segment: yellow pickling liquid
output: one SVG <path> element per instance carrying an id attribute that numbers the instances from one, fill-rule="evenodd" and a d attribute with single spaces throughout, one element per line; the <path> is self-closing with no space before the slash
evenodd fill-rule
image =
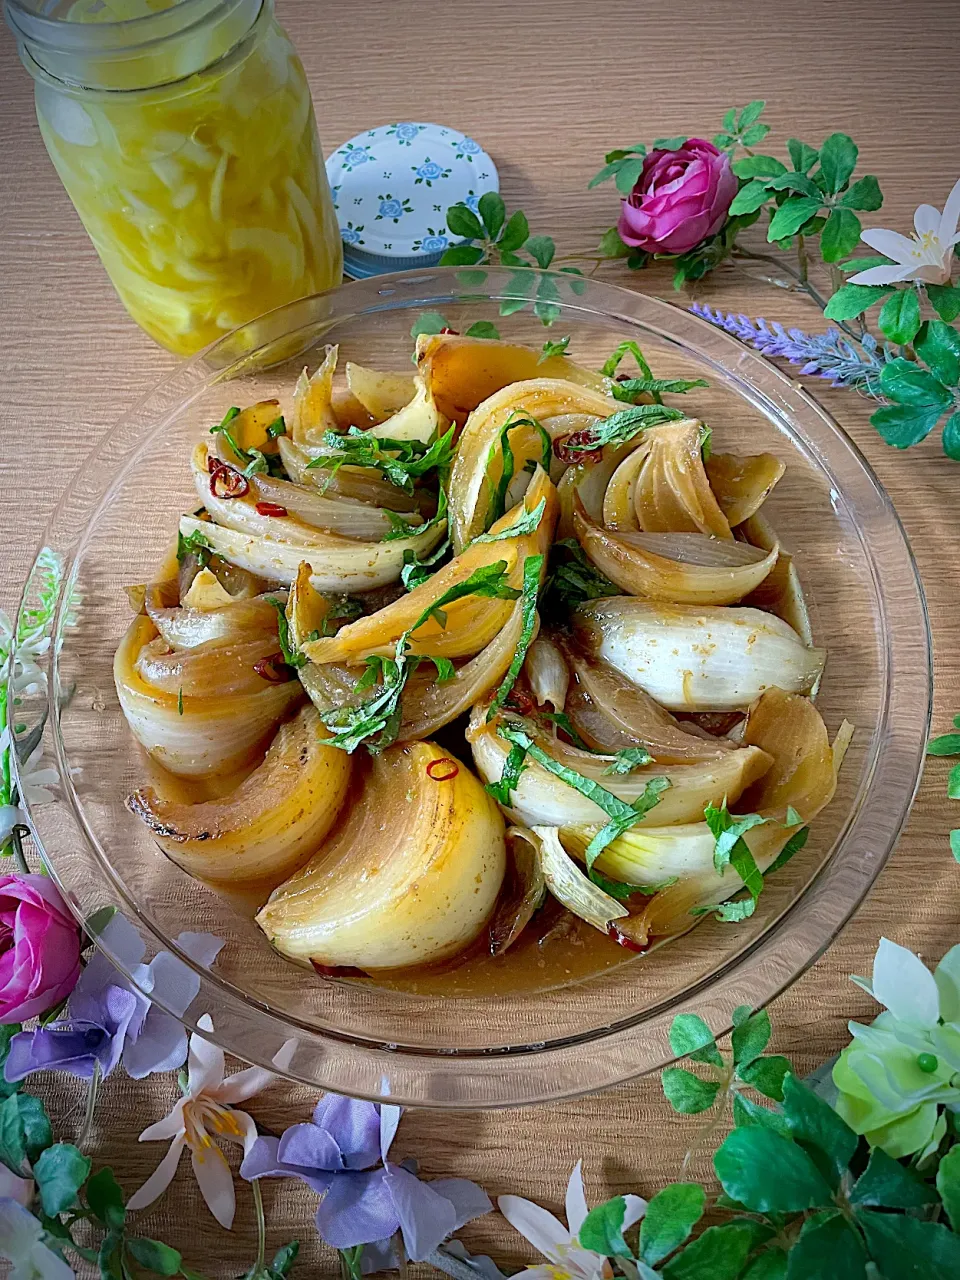
<path id="1" fill-rule="evenodd" d="M 319 145 L 310 95 L 301 63 L 271 9 L 253 6 L 253 25 L 239 34 L 226 23 L 213 30 L 189 32 L 142 57 L 110 68 L 112 91 L 68 85 L 48 77 L 37 83 L 37 115 L 47 150 L 125 307 L 145 331 L 170 350 L 188 355 L 268 309 L 341 282 L 342 245 Z M 77 0 L 66 16 L 75 23 L 116 22 L 174 8 L 175 0 Z M 82 85 L 105 83 L 95 66 L 78 72 Z"/>

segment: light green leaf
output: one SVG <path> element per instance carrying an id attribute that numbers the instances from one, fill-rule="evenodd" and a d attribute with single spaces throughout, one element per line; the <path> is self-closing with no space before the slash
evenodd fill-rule
<path id="1" fill-rule="evenodd" d="M 808 173 L 820 156 L 818 150 L 794 138 L 789 138 L 787 142 L 787 149 L 796 172 Z"/>
<path id="2" fill-rule="evenodd" d="M 955 320 L 960 314 L 960 285 L 942 285 L 938 286 L 929 284 L 925 286 L 926 292 L 931 304 L 942 320 L 949 323 Z"/>
<path id="3" fill-rule="evenodd" d="M 821 253 L 825 263 L 837 262 L 851 253 L 860 239 L 862 225 L 855 213 L 845 208 L 836 208 L 831 211 L 821 234 Z"/>
<path id="4" fill-rule="evenodd" d="M 857 163 L 858 147 L 848 135 L 838 132 L 829 136 L 822 145 L 820 151 L 820 170 L 828 193 L 837 194 L 846 187 Z"/>
<path id="5" fill-rule="evenodd" d="M 292 1240 L 278 1250 L 269 1267 L 275 1276 L 285 1277 L 291 1269 L 299 1252 L 299 1244 L 298 1240 Z"/>
<path id="6" fill-rule="evenodd" d="M 514 251 L 523 246 L 529 236 L 529 225 L 525 214 L 521 210 L 517 210 L 511 216 L 504 227 L 497 245 L 501 253 L 505 251 Z"/>
<path id="7" fill-rule="evenodd" d="M 640 1228 L 639 1255 L 649 1266 L 654 1266 L 681 1245 L 690 1235 L 703 1213 L 706 1200 L 706 1192 L 701 1185 L 694 1183 L 675 1183 L 665 1187 L 650 1200 Z"/>
<path id="8" fill-rule="evenodd" d="M 738 1066 L 747 1065 L 762 1054 L 769 1041 L 772 1032 L 769 1015 L 765 1009 L 751 1014 L 734 1027 L 731 1038 L 734 1061 Z"/>
<path id="9" fill-rule="evenodd" d="M 831 297 L 824 312 L 825 317 L 839 322 L 854 318 L 870 308 L 893 292 L 893 286 L 874 286 L 848 283 L 843 285 Z"/>
<path id="10" fill-rule="evenodd" d="M 661 1076 L 664 1093 L 674 1110 L 683 1114 L 698 1114 L 709 1109 L 713 1105 L 720 1087 L 719 1082 L 702 1080 L 693 1073 L 683 1068 L 672 1067 L 664 1069 Z"/>
<path id="11" fill-rule="evenodd" d="M 744 146 L 754 146 L 763 141 L 771 130 L 771 126 L 763 123 L 753 124 L 741 134 L 740 140 Z"/>
<path id="12" fill-rule="evenodd" d="M 927 744 L 926 754 L 933 756 L 960 756 L 960 733 L 947 733 L 934 738 Z"/>
<path id="13" fill-rule="evenodd" d="M 144 1238 L 131 1238 L 126 1241 L 128 1251 L 139 1264 L 149 1270 L 162 1276 L 175 1276 L 179 1273 L 182 1262 L 181 1253 L 160 1241 Z"/>
<path id="14" fill-rule="evenodd" d="M 683 134 L 655 139 L 653 146 L 654 149 L 670 151 L 674 151 L 682 147 L 688 139 L 688 135 Z"/>
<path id="15" fill-rule="evenodd" d="M 765 1251 L 755 1258 L 741 1274 L 741 1280 L 786 1280 L 788 1257 L 780 1248 L 773 1248 Z"/>
<path id="16" fill-rule="evenodd" d="M 749 182 L 738 191 L 730 206 L 730 215 L 736 215 L 754 212 L 770 199 L 771 195 L 766 180 L 757 178 Z"/>
<path id="17" fill-rule="evenodd" d="M 960 864 L 960 829 L 952 829 L 949 835 L 949 842 L 951 851 L 956 861 Z"/>
<path id="18" fill-rule="evenodd" d="M 543 235 L 529 237 L 524 246 L 542 269 L 546 269 L 550 266 L 556 251 L 555 242 L 551 237 Z"/>
<path id="19" fill-rule="evenodd" d="M 923 408 L 936 408 L 943 412 L 952 404 L 952 396 L 939 381 L 913 361 L 899 357 L 884 366 L 880 379 L 881 388 L 886 395 L 900 404 Z"/>
<path id="20" fill-rule="evenodd" d="M 736 138 L 731 133 L 725 132 L 721 132 L 713 136 L 712 142 L 715 146 L 721 149 L 727 149 L 736 142 Z"/>
<path id="21" fill-rule="evenodd" d="M 809 1156 L 798 1144 L 780 1136 L 765 1127 L 751 1126 L 732 1130 L 714 1156 L 714 1168 L 725 1192 L 756 1213 L 796 1212 L 831 1204 L 832 1190 Z"/>
<path id="22" fill-rule="evenodd" d="M 57 1143 L 45 1149 L 40 1155 L 33 1167 L 33 1175 L 39 1191 L 44 1212 L 53 1218 L 73 1206 L 76 1202 L 79 1189 L 87 1179 L 92 1162 L 70 1143 Z"/>
<path id="23" fill-rule="evenodd" d="M 960 1145 L 954 1145 L 939 1163 L 936 1179 L 936 1186 L 943 1203 L 944 1210 L 955 1232 L 960 1230 Z"/>
<path id="24" fill-rule="evenodd" d="M 757 121 L 765 108 L 765 100 L 753 100 L 741 110 L 737 123 L 737 128 L 742 131 Z"/>
<path id="25" fill-rule="evenodd" d="M 942 383 L 950 387 L 956 387 L 960 382 L 960 332 L 940 320 L 924 321 L 920 328 L 915 341 L 915 350 L 922 360 Z"/>
<path id="26" fill-rule="evenodd" d="M 478 217 L 466 204 L 458 203 L 448 208 L 446 216 L 447 225 L 452 234 L 467 239 L 483 239 L 484 230 Z"/>
<path id="27" fill-rule="evenodd" d="M 910 1209 L 936 1203 L 937 1193 L 921 1181 L 906 1167 L 890 1156 L 881 1147 L 875 1147 L 872 1151 L 866 1168 L 857 1181 L 848 1198 L 853 1205 L 876 1206 L 894 1209 Z"/>
<path id="28" fill-rule="evenodd" d="M 739 1276 L 756 1239 L 753 1223 L 732 1222 L 724 1225 L 709 1227 L 681 1251 L 664 1264 L 661 1270 L 664 1280 L 732 1280 Z"/>
<path id="29" fill-rule="evenodd" d="M 739 1091 L 734 1093 L 733 1102 L 733 1115 L 735 1126 L 740 1127 L 763 1126 L 783 1137 L 790 1139 L 790 1131 L 781 1113 L 754 1102 Z"/>
<path id="30" fill-rule="evenodd" d="M 904 1214 L 887 1214 L 870 1210 L 861 1210 L 855 1215 L 865 1235 L 871 1256 L 881 1263 L 885 1280 L 954 1280 L 960 1275 L 960 1238 L 941 1223 L 925 1222 Z"/>
<path id="31" fill-rule="evenodd" d="M 955 765 L 951 771 L 948 780 L 947 793 L 949 798 L 954 799 L 960 799 L 960 765 Z"/>
<path id="32" fill-rule="evenodd" d="M 495 241 L 504 223 L 506 214 L 504 201 L 498 192 L 489 191 L 481 195 L 478 201 L 478 210 L 487 234 L 487 238 Z"/>
<path id="33" fill-rule="evenodd" d="M 439 334 L 448 325 L 445 319 L 439 312 L 427 311 L 421 313 L 410 329 L 411 337 L 415 339 L 422 334 L 431 335 Z"/>
<path id="34" fill-rule="evenodd" d="M 612 227 L 605 232 L 600 241 L 598 248 L 599 254 L 605 258 L 617 259 L 629 256 L 633 250 L 622 241 L 616 228 Z"/>
<path id="35" fill-rule="evenodd" d="M 614 1256 L 628 1258 L 632 1258 L 633 1254 L 624 1240 L 622 1232 L 626 1209 L 626 1203 L 623 1196 L 617 1196 L 589 1211 L 581 1226 L 578 1236 L 579 1242 L 583 1248 L 597 1253 L 604 1257 Z"/>
<path id="36" fill-rule="evenodd" d="M 922 441 L 936 425 L 943 412 L 938 408 L 917 408 L 905 405 L 889 405 L 876 410 L 871 416 L 870 420 L 887 444 L 899 449 L 906 449 Z"/>
<path id="37" fill-rule="evenodd" d="M 484 249 L 478 245 L 455 245 L 446 249 L 440 259 L 440 265 L 469 266 L 478 264 L 484 257 Z"/>
<path id="38" fill-rule="evenodd" d="M 788 1280 L 825 1280 L 829 1277 L 841 1277 L 845 1280 L 866 1280 L 867 1254 L 859 1237 L 838 1212 L 813 1218 L 804 1224 L 799 1237 L 790 1253 L 787 1274 Z"/>
<path id="39" fill-rule="evenodd" d="M 465 336 L 475 338 L 500 340 L 500 332 L 492 322 L 488 321 L 477 321 L 470 325 L 465 331 Z"/>
<path id="40" fill-rule="evenodd" d="M 796 194 L 808 196 L 817 201 L 819 207 L 823 202 L 822 193 L 813 181 L 805 175 L 785 170 L 783 174 L 770 180 L 767 184 L 770 190 L 778 191 L 792 191 Z"/>
<path id="41" fill-rule="evenodd" d="M 635 160 L 626 160 L 620 166 L 615 176 L 615 184 L 620 194 L 627 197 L 640 178 L 643 168 L 643 160 L 639 158 Z"/>
<path id="42" fill-rule="evenodd" d="M 881 309 L 878 319 L 878 324 L 885 337 L 892 342 L 903 345 L 911 342 L 918 332 L 920 325 L 920 309 L 918 296 L 914 288 L 908 287 L 894 293 Z"/>
<path id="43" fill-rule="evenodd" d="M 942 437 L 943 450 L 946 456 L 955 461 L 960 461 L 960 412 L 956 412 L 950 416 L 944 426 Z"/>
<path id="44" fill-rule="evenodd" d="M 881 209 L 883 198 L 877 178 L 872 175 L 866 175 L 853 184 L 847 192 L 841 197 L 840 204 L 845 207 L 862 211 L 875 211 Z"/>
<path id="45" fill-rule="evenodd" d="M 738 1073 L 741 1079 L 766 1097 L 779 1102 L 783 1097 L 783 1082 L 786 1076 L 793 1069 L 790 1060 L 780 1054 L 756 1058 L 739 1069 Z"/>
<path id="46" fill-rule="evenodd" d="M 773 242 L 791 237 L 812 217 L 818 212 L 822 202 L 806 196 L 796 196 L 789 199 L 777 210 L 769 226 L 767 236 L 768 241 Z"/>
<path id="47" fill-rule="evenodd" d="M 772 156 L 760 155 L 744 156 L 732 164 L 733 171 L 737 177 L 744 179 L 763 177 L 775 177 L 786 172 L 786 167 L 780 160 Z"/>
<path id="48" fill-rule="evenodd" d="M 832 1108 L 792 1074 L 788 1074 L 783 1080 L 783 1113 L 796 1142 L 800 1144 L 832 1185 L 836 1186 L 855 1154 L 859 1141 L 858 1136 Z"/>
<path id="49" fill-rule="evenodd" d="M 676 1015 L 670 1027 L 669 1038 L 672 1051 L 679 1057 L 688 1056 L 694 1061 L 707 1063 L 723 1067 L 723 1059 L 716 1045 L 715 1038 L 705 1021 L 694 1012 Z"/>
<path id="50" fill-rule="evenodd" d="M 588 190 L 592 189 L 615 176 L 621 166 L 621 158 L 608 162 L 592 177 L 588 184 Z"/>

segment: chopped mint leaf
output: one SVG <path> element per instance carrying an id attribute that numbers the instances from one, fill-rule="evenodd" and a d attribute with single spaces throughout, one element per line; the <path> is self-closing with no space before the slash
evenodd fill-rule
<path id="1" fill-rule="evenodd" d="M 604 376 L 612 378 L 616 373 L 618 367 L 627 354 L 631 354 L 644 377 L 652 379 L 653 375 L 650 367 L 638 344 L 633 340 L 621 342 L 601 368 L 600 373 Z"/>
<path id="2" fill-rule="evenodd" d="M 179 716 L 183 716 L 184 712 L 183 695 L 182 685 L 178 691 L 178 696 L 177 707 Z"/>
<path id="3" fill-rule="evenodd" d="M 284 603 L 274 596 L 266 596 L 267 600 L 277 612 L 278 636 L 280 647 L 284 662 L 291 667 L 298 668 L 305 666 L 307 661 L 306 657 L 301 653 L 294 643 L 291 637 Z"/>
<path id="4" fill-rule="evenodd" d="M 613 383 L 610 388 L 612 394 L 615 399 L 634 404 L 638 397 L 645 394 L 658 395 L 665 393 L 672 394 L 681 394 L 693 389 L 708 387 L 709 383 L 704 379 L 660 379 L 642 377 Z"/>
<path id="5" fill-rule="evenodd" d="M 566 733 L 576 747 L 581 750 L 588 751 L 593 751 L 583 740 L 577 732 L 566 713 L 562 712 L 547 712 L 543 711 L 539 714 L 545 719 L 553 723 L 565 733 Z"/>
<path id="6" fill-rule="evenodd" d="M 537 506 L 531 510 L 523 509 L 515 521 L 509 526 L 497 533 L 485 533 L 473 538 L 472 543 L 484 543 L 510 539 L 532 533 L 537 529 L 542 519 L 546 505 L 546 499 L 541 499 Z"/>
<path id="7" fill-rule="evenodd" d="M 568 336 L 554 340 L 548 340 L 544 342 L 538 364 L 554 357 L 565 355 L 572 337 Z"/>
<path id="8" fill-rule="evenodd" d="M 645 748 L 637 747 L 622 750 L 615 753 L 615 760 L 603 771 L 607 775 L 619 775 L 628 774 L 636 768 L 652 763 L 654 759 Z"/>
<path id="9" fill-rule="evenodd" d="M 537 622 L 537 603 L 544 555 L 528 555 L 524 562 L 522 596 L 522 628 L 516 651 L 510 665 L 491 703 L 487 716 L 488 722 L 495 716 L 509 695 L 519 674 L 533 638 Z"/>
<path id="10" fill-rule="evenodd" d="M 212 545 L 204 534 L 199 530 L 194 530 L 191 534 L 185 537 L 178 530 L 178 538 L 176 558 L 180 564 L 191 554 L 196 556 L 201 568 L 206 567 L 213 549 Z"/>
<path id="11" fill-rule="evenodd" d="M 505 807 L 510 807 L 511 794 L 517 785 L 522 772 L 528 767 L 525 762 L 527 753 L 526 748 L 518 743 L 514 743 L 511 747 L 503 766 L 500 780 L 495 783 L 486 784 L 485 790 L 499 803 Z"/>
<path id="12" fill-rule="evenodd" d="M 330 636 L 336 633 L 336 629 L 332 624 L 337 621 L 344 620 L 353 620 L 361 616 L 363 612 L 363 608 L 359 601 L 355 600 L 349 596 L 343 596 L 331 603 L 322 621 L 322 632 L 313 632 L 307 639 L 311 640 Z"/>
<path id="13" fill-rule="evenodd" d="M 498 441 L 491 445 L 487 461 L 488 472 L 496 457 L 498 450 L 502 458 L 502 469 L 500 477 L 494 488 L 487 519 L 487 528 L 505 514 L 507 494 L 515 472 L 515 457 L 509 441 L 509 435 L 511 431 L 522 426 L 535 428 L 540 433 L 542 448 L 542 464 L 545 471 L 549 472 L 552 450 L 552 442 L 547 432 L 536 419 L 512 413 L 502 427 Z"/>
<path id="14" fill-rule="evenodd" d="M 704 817 L 715 839 L 714 866 L 719 875 L 730 864 L 744 882 L 752 898 L 756 899 L 763 888 L 763 878 L 752 854 L 743 837 L 746 832 L 769 821 L 758 814 L 737 816 L 729 815 L 725 798 L 720 808 L 708 804 L 704 811 Z"/>
<path id="15" fill-rule="evenodd" d="M 436 571 L 436 567 L 451 549 L 450 539 L 446 538 L 435 551 L 420 559 L 413 550 L 409 549 L 404 550 L 403 565 L 401 572 L 401 579 L 407 591 L 412 591 Z"/>
<path id="16" fill-rule="evenodd" d="M 801 825 L 803 821 L 802 817 L 792 805 L 788 805 L 786 809 L 785 821 L 785 825 L 790 826 Z"/>
<path id="17" fill-rule="evenodd" d="M 563 446 L 568 453 L 592 453 L 606 445 L 625 443 L 649 427 L 683 419 L 686 415 L 679 410 L 660 404 L 639 404 L 618 412 L 605 419 L 600 420 L 593 426 L 564 439 Z"/>
<path id="18" fill-rule="evenodd" d="M 561 540 L 554 544 L 551 554 L 551 570 L 547 585 L 551 599 L 556 598 L 560 611 L 564 614 L 586 600 L 621 594 L 620 589 L 595 568 L 575 538 Z M 566 558 L 557 564 L 557 552 Z"/>
<path id="19" fill-rule="evenodd" d="M 329 455 L 316 458 L 306 465 L 308 469 L 319 467 L 330 468 L 332 478 L 343 464 L 374 468 L 380 471 L 384 478 L 409 495 L 414 491 L 413 480 L 434 468 L 443 477 L 449 469 L 453 455 L 454 426 L 428 446 L 415 441 L 402 441 L 376 437 L 351 425 L 345 435 L 332 431 L 325 432 L 321 443 L 332 451 Z"/>
<path id="20" fill-rule="evenodd" d="M 268 439 L 275 439 L 286 434 L 286 426 L 284 416 L 281 414 L 267 426 L 266 431 Z"/>
<path id="21" fill-rule="evenodd" d="M 507 570 L 507 562 L 502 560 L 477 568 L 466 580 L 451 587 L 427 607 L 405 634 L 410 636 L 432 617 L 436 619 L 442 628 L 446 626 L 446 614 L 443 607 L 469 595 L 512 600 L 520 598 L 521 592 L 509 585 Z"/>

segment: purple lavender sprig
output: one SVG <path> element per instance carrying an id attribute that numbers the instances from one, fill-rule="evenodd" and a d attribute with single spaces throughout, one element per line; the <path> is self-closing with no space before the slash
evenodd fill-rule
<path id="1" fill-rule="evenodd" d="M 855 344 L 838 329 L 832 327 L 822 334 L 809 334 L 797 328 L 786 329 L 780 322 L 769 323 L 763 318 L 754 319 L 742 314 L 725 313 L 702 303 L 695 303 L 689 308 L 693 313 L 732 334 L 769 357 L 778 357 L 800 366 L 800 374 L 818 376 L 829 381 L 832 386 L 861 389 L 875 396 L 879 391 L 879 375 L 887 359 L 886 352 L 871 335 L 866 334 Z"/>

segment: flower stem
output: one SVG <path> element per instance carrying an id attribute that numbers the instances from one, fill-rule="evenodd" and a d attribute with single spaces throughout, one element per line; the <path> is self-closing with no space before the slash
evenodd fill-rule
<path id="1" fill-rule="evenodd" d="M 90 1138 L 92 1129 L 101 1078 L 101 1068 L 100 1063 L 97 1059 L 94 1063 L 93 1071 L 88 1088 L 85 1111 L 82 1126 L 75 1144 L 79 1150 L 83 1151 Z"/>
<path id="2" fill-rule="evenodd" d="M 342 1280 L 363 1280 L 361 1266 L 361 1258 L 364 1245 L 359 1245 L 351 1248 L 338 1250 L 340 1261 Z"/>
<path id="3" fill-rule="evenodd" d="M 254 1202 L 256 1218 L 258 1243 L 256 1260 L 253 1272 L 253 1276 L 258 1278 L 263 1274 L 265 1265 L 266 1237 L 265 1219 L 261 1188 L 258 1179 L 252 1179 L 251 1184 Z"/>
<path id="4" fill-rule="evenodd" d="M 789 261 L 779 259 L 767 254 L 757 253 L 746 249 L 735 243 L 732 252 L 733 257 L 769 263 L 777 267 L 794 280 L 801 291 L 808 295 L 821 311 L 825 311 L 828 301 L 803 275 L 801 270 L 793 267 Z M 835 321 L 839 328 L 855 341 L 859 341 L 859 335 L 844 321 Z M 832 280 L 834 271 L 839 274 L 836 268 L 831 266 Z M 844 283 L 841 275 L 840 284 Z M 841 286 L 834 284 L 835 289 Z"/>
<path id="5" fill-rule="evenodd" d="M 800 276 L 801 281 L 806 284 L 808 280 L 809 264 L 809 258 L 804 237 L 798 233 L 797 240 L 797 253 Z"/>
<path id="6" fill-rule="evenodd" d="M 30 870 L 25 857 L 22 841 L 24 836 L 29 834 L 29 828 L 20 824 L 16 824 L 11 833 L 12 855 L 18 871 L 24 875 L 30 874 Z"/>

